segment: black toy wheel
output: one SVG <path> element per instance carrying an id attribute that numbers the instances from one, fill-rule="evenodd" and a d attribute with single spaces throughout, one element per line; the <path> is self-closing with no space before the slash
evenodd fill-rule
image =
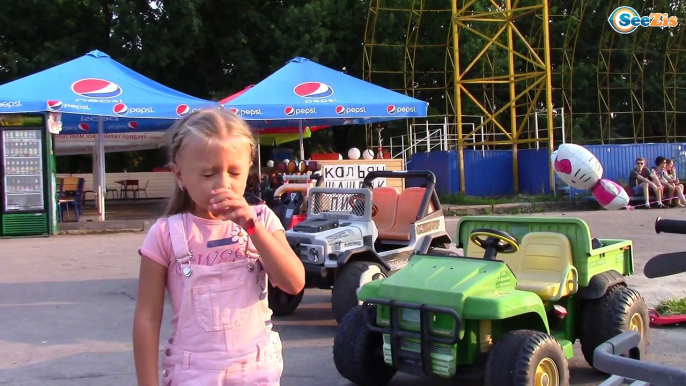
<path id="1" fill-rule="evenodd" d="M 552 336 L 538 331 L 526 330 L 515 330 L 507 333 L 500 337 L 489 353 L 485 371 L 485 386 L 531 386 L 529 385 L 569 386 L 569 375 L 568 362 L 560 345 Z"/>
<path id="2" fill-rule="evenodd" d="M 346 263 L 339 273 L 334 283 L 332 293 L 332 311 L 337 322 L 340 323 L 343 318 L 351 309 L 360 304 L 357 294 L 359 289 L 365 284 L 374 280 L 381 279 L 387 277 L 387 273 L 385 269 L 378 264 L 366 261 L 355 261 Z"/>
<path id="3" fill-rule="evenodd" d="M 580 339 L 582 352 L 587 363 L 593 367 L 594 350 L 601 344 L 614 337 L 626 331 L 637 331 L 642 337 L 638 347 L 623 355 L 635 359 L 643 359 L 647 352 L 650 331 L 648 309 L 644 300 L 637 291 L 620 285 L 608 289 L 601 298 L 590 301 L 585 301 L 581 316 L 581 330 Z"/>
<path id="4" fill-rule="evenodd" d="M 476 229 L 469 234 L 469 240 L 476 244 L 485 250 L 489 248 L 494 248 L 496 252 L 508 254 L 517 252 L 519 249 L 519 245 L 516 239 L 508 233 L 502 231 L 487 229 Z"/>
<path id="5" fill-rule="evenodd" d="M 359 386 L 383 386 L 388 384 L 394 376 L 397 370 L 384 362 L 382 335 L 369 330 L 364 320 L 364 312 L 368 313 L 369 320 L 376 321 L 376 308 L 372 307 L 364 308 L 360 306 L 356 306 L 346 314 L 338 327 L 334 340 L 333 349 L 333 357 L 336 368 L 340 375 Z"/>
<path id="6" fill-rule="evenodd" d="M 272 311 L 274 316 L 284 316 L 289 315 L 295 311 L 301 302 L 304 295 L 304 288 L 299 294 L 295 295 L 288 294 L 277 287 L 272 286 L 270 282 L 268 285 L 268 300 L 269 306 Z"/>

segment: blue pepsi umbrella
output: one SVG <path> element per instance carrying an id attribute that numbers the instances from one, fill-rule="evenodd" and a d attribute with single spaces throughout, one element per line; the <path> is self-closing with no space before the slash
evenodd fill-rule
<path id="1" fill-rule="evenodd" d="M 126 117 L 102 117 L 105 134 L 116 133 L 124 133 L 147 132 L 165 131 L 176 121 L 171 119 L 142 119 Z M 100 117 L 96 116 L 69 114 L 63 114 L 61 117 L 62 129 L 59 135 L 90 134 L 98 134 L 98 122 Z"/>
<path id="2" fill-rule="evenodd" d="M 399 119 L 427 117 L 428 103 L 373 84 L 329 68 L 302 57 L 295 57 L 283 67 L 224 106 L 249 122 L 254 129 L 304 125 L 311 126 L 328 125 L 332 126 L 366 124 Z"/>
<path id="3" fill-rule="evenodd" d="M 134 118 L 177 119 L 197 109 L 210 108 L 219 108 L 219 103 L 194 97 L 177 91 L 152 80 L 124 66 L 96 49 L 81 57 L 62 64 L 0 86 L 0 113 L 56 112 L 97 116 Z"/>

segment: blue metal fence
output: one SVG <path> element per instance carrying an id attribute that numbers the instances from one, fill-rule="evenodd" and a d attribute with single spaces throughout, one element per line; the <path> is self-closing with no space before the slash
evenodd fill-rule
<path id="1" fill-rule="evenodd" d="M 495 150 L 482 152 L 477 150 L 464 150 L 465 176 L 466 194 L 472 196 L 496 196 L 513 194 L 512 152 L 509 150 Z M 456 170 L 457 177 L 459 180 L 459 169 Z"/>
<path id="2" fill-rule="evenodd" d="M 418 153 L 413 156 L 411 161 L 407 166 L 407 170 L 430 170 L 436 175 L 437 179 L 436 189 L 439 195 L 445 195 L 454 194 L 460 191 L 459 177 L 458 154 L 454 151 L 447 152 L 445 151 L 433 151 L 426 153 Z M 405 181 L 405 187 L 419 186 L 425 182 L 417 179 L 409 179 Z"/>
<path id="3" fill-rule="evenodd" d="M 604 169 L 604 178 L 612 180 L 623 185 L 627 182 L 629 174 L 636 158 L 645 157 L 650 168 L 654 166 L 655 157 L 660 156 L 673 159 L 681 177 L 686 176 L 686 143 L 659 144 L 597 145 L 584 146 L 598 158 Z M 500 196 L 513 194 L 512 150 L 492 150 L 483 152 L 476 150 L 464 150 L 466 194 L 472 196 Z M 432 170 L 437 177 L 437 190 L 441 195 L 456 194 L 460 192 L 459 173 L 459 157 L 454 150 L 414 154 L 407 166 L 408 170 Z M 550 164 L 547 148 L 518 150 L 519 176 L 520 193 L 533 194 L 550 194 L 549 168 Z M 408 186 L 417 186 L 418 182 L 408 184 Z"/>

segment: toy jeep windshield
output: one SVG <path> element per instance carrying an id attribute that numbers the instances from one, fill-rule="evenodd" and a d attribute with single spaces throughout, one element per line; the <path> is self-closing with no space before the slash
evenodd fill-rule
<path id="1" fill-rule="evenodd" d="M 574 342 L 579 338 L 585 359 L 592 366 L 595 347 L 625 331 L 636 331 L 641 337 L 641 343 L 625 355 L 639 359 L 646 353 L 649 331 L 647 306 L 639 293 L 627 286 L 623 276 L 634 273 L 632 242 L 628 240 L 592 239 L 587 225 L 583 220 L 573 218 L 498 216 L 467 216 L 458 223 L 457 244 L 465 249 L 465 257 L 426 254 L 414 256 L 407 267 L 387 278 L 366 283 L 358 293 L 363 304 L 352 309 L 341 322 L 334 341 L 334 362 L 340 374 L 357 385 L 386 385 L 397 371 L 454 379 L 472 369 L 485 369 L 485 384 L 489 386 L 533 385 L 569 385 L 568 358 L 572 358 Z"/>
<path id="2" fill-rule="evenodd" d="M 331 188 L 317 187 L 309 190 L 307 219 L 286 232 L 288 242 L 305 265 L 307 282 L 306 286 L 329 289 L 333 286 L 332 307 L 336 320 L 340 321 L 349 310 L 358 304 L 357 292 L 361 285 L 370 281 L 386 277 L 391 273 L 405 267 L 414 253 L 426 253 L 434 248 L 447 248 L 452 241 L 445 231 L 444 215 L 435 190 L 435 175 L 429 171 L 374 171 L 367 175 L 360 189 Z M 425 179 L 424 187 L 408 187 L 401 192 L 391 187 L 372 188 L 375 178 Z"/>

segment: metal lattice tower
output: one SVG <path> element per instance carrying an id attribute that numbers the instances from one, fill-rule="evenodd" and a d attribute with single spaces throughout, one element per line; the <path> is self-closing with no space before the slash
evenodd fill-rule
<path id="1" fill-rule="evenodd" d="M 451 133 L 457 140 L 448 148 L 458 150 L 462 162 L 464 146 L 485 145 L 488 149 L 512 148 L 515 186 L 517 192 L 517 149 L 539 145 L 552 149 L 555 141 L 561 142 L 559 128 L 565 131 L 565 139 L 579 143 L 620 143 L 683 139 L 683 116 L 686 112 L 686 47 L 686 5 L 670 0 L 370 0 L 364 48 L 364 79 L 430 102 L 430 114 L 449 118 Z M 679 17 L 679 28 L 640 28 L 628 35 L 617 34 L 606 20 L 619 5 L 631 6 L 642 15 L 658 12 L 668 12 Z M 463 122 L 472 115 L 484 116 L 483 122 L 463 131 Z M 563 124 L 552 110 L 560 108 L 563 112 Z M 478 139 L 475 134 L 481 131 L 487 133 L 485 141 Z M 464 192 L 464 170 L 460 171 L 461 188 Z M 532 132 L 531 121 L 536 121 L 538 128 Z"/>
<path id="2" fill-rule="evenodd" d="M 629 35 L 619 35 L 605 22 L 601 39 L 601 44 L 598 53 L 598 86 L 600 121 L 601 125 L 600 136 L 601 143 L 613 142 L 612 127 L 614 119 L 620 114 L 630 114 L 633 133 L 633 138 L 619 138 L 620 141 L 644 142 L 646 138 L 645 126 L 646 118 L 644 87 L 644 78 L 646 63 L 654 28 L 641 28 Z M 656 0 L 642 2 L 635 9 L 642 15 L 649 13 L 657 7 Z M 621 5 L 627 5 L 626 1 L 616 0 L 607 1 L 607 9 L 606 14 L 610 14 L 613 9 Z M 631 103 L 625 103 L 627 97 Z"/>
<path id="3" fill-rule="evenodd" d="M 443 60 L 435 60 L 446 56 L 448 43 L 444 38 L 437 41 L 426 35 L 425 31 L 445 30 L 438 35 L 447 36 L 450 26 L 451 8 L 448 0 L 370 0 L 367 18 L 367 25 L 363 50 L 363 79 L 407 95 L 429 101 L 431 106 L 439 106 L 454 115 L 454 108 L 451 101 L 445 98 L 453 68 L 452 64 L 442 65 Z M 372 130 L 367 130 L 367 140 L 371 146 Z M 385 59 L 373 62 L 374 57 Z M 440 67 L 435 66 L 436 62 L 441 63 Z"/>
<path id="4" fill-rule="evenodd" d="M 686 48 L 682 52 L 682 48 L 686 43 L 686 28 L 682 28 L 668 36 L 664 62 L 665 69 L 663 77 L 664 101 L 666 132 L 666 137 L 667 141 L 677 141 L 677 118 L 679 114 L 684 114 L 683 108 L 680 110 L 677 104 L 679 100 L 683 102 L 686 98 L 686 85 L 684 85 L 684 79 L 686 79 L 686 60 L 682 59 Z M 686 18 L 679 21 L 686 24 Z"/>

